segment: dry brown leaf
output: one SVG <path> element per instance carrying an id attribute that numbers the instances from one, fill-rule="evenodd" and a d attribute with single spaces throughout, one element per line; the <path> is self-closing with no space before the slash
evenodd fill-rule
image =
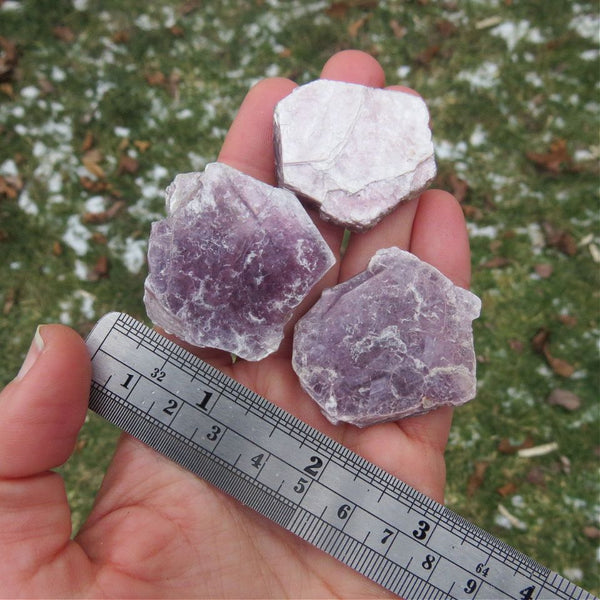
<path id="1" fill-rule="evenodd" d="M 573 327 L 578 324 L 577 323 L 578 321 L 577 317 L 567 314 L 561 314 L 557 317 L 559 321 L 560 322 L 569 327 Z"/>
<path id="2" fill-rule="evenodd" d="M 84 141 L 82 143 L 81 150 L 82 152 L 86 152 L 90 150 L 93 146 L 94 144 L 94 137 L 92 132 L 88 130 L 85 135 Z"/>
<path id="3" fill-rule="evenodd" d="M 18 55 L 16 43 L 0 35 L 0 47 L 1 51 L 0 56 L 0 81 L 8 81 L 13 78 L 14 70 L 18 62 Z"/>
<path id="4" fill-rule="evenodd" d="M 524 350 L 524 345 L 522 341 L 518 339 L 509 339 L 509 345 L 510 349 L 514 352 L 520 353 Z"/>
<path id="5" fill-rule="evenodd" d="M 584 536 L 590 539 L 600 539 L 600 529 L 594 526 L 585 526 L 583 529 Z"/>
<path id="6" fill-rule="evenodd" d="M 179 89 L 178 87 L 181 81 L 181 73 L 177 70 L 173 70 L 170 74 L 166 82 L 165 88 L 168 94 L 173 98 L 177 99 L 179 93 Z"/>
<path id="7" fill-rule="evenodd" d="M 185 34 L 185 30 L 179 25 L 175 24 L 168 28 L 169 32 L 175 37 L 183 37 Z"/>
<path id="8" fill-rule="evenodd" d="M 567 361 L 563 359 L 555 357 L 550 353 L 549 346 L 544 349 L 544 355 L 549 365 L 554 372 L 558 375 L 567 378 L 571 377 L 575 371 L 575 367 Z"/>
<path id="9" fill-rule="evenodd" d="M 104 171 L 98 163 L 103 160 L 103 156 L 101 152 L 97 149 L 91 149 L 84 153 L 82 158 L 82 162 L 85 168 L 93 175 L 101 179 L 105 177 Z"/>
<path id="10" fill-rule="evenodd" d="M 546 481 L 546 477 L 543 469 L 539 465 L 531 468 L 527 474 L 526 477 L 527 482 L 533 485 L 540 487 L 545 487 Z"/>
<path id="11" fill-rule="evenodd" d="M 141 152 L 143 153 L 150 148 L 152 142 L 148 141 L 140 140 L 135 140 L 133 143 L 136 148 Z"/>
<path id="12" fill-rule="evenodd" d="M 503 485 L 496 489 L 496 492 L 503 497 L 506 497 L 513 494 L 517 491 L 518 487 L 516 483 L 511 481 Z"/>
<path id="13" fill-rule="evenodd" d="M 67 26 L 61 25 L 53 27 L 52 32 L 55 37 L 61 41 L 67 43 L 71 43 L 75 40 L 76 36 L 72 29 Z"/>
<path id="14" fill-rule="evenodd" d="M 348 33 L 351 38 L 356 38 L 360 30 L 370 18 L 372 14 L 366 14 L 352 23 L 348 25 L 347 29 Z"/>
<path id="15" fill-rule="evenodd" d="M 199 8 L 201 4 L 200 0 L 188 0 L 182 4 L 179 9 L 179 13 L 183 16 L 187 15 Z"/>
<path id="16" fill-rule="evenodd" d="M 555 226 L 548 222 L 542 223 L 547 245 L 557 249 L 568 256 L 574 256 L 577 252 L 577 244 L 574 237 L 567 230 L 555 227 Z"/>
<path id="17" fill-rule="evenodd" d="M 145 75 L 145 78 L 148 84 L 152 86 L 161 86 L 165 85 L 167 79 L 165 75 L 160 71 L 153 71 Z"/>
<path id="18" fill-rule="evenodd" d="M 88 279 L 91 281 L 98 281 L 99 279 L 108 277 L 109 273 L 109 265 L 108 260 L 106 255 L 102 255 L 98 257 L 96 262 L 91 270 L 88 275 Z"/>
<path id="19" fill-rule="evenodd" d="M 16 95 L 12 84 L 8 82 L 2 82 L 4 83 L 0 83 L 0 92 L 1 92 L 12 100 L 16 99 Z"/>
<path id="20" fill-rule="evenodd" d="M 534 443 L 533 439 L 528 436 L 522 443 L 518 444 L 513 444 L 509 439 L 503 438 L 499 443 L 497 449 L 500 453 L 505 454 L 514 454 L 523 449 L 533 447 Z"/>
<path id="21" fill-rule="evenodd" d="M 93 232 L 91 238 L 92 242 L 96 244 L 103 245 L 107 244 L 109 242 L 108 241 L 107 237 L 103 234 L 99 232 Z"/>
<path id="22" fill-rule="evenodd" d="M 23 187 L 23 178 L 19 175 L 8 175 L 6 176 L 0 176 L 0 197 L 5 197 L 12 200 L 16 199 Z"/>
<path id="23" fill-rule="evenodd" d="M 466 492 L 468 497 L 472 497 L 479 488 L 480 488 L 484 481 L 485 473 L 489 465 L 488 461 L 477 461 L 474 466 L 473 473 L 469 477 L 467 484 L 467 490 Z"/>
<path id="24" fill-rule="evenodd" d="M 545 279 L 551 276 L 553 272 L 553 266 L 549 263 L 539 263 L 534 265 L 534 269 L 536 273 L 540 278 Z"/>
<path id="25" fill-rule="evenodd" d="M 131 32 L 128 30 L 119 30 L 112 35 L 112 41 L 117 44 L 125 44 L 129 42 L 131 38 Z"/>
<path id="26" fill-rule="evenodd" d="M 461 203 L 465 200 L 469 187 L 466 181 L 458 177 L 455 173 L 451 173 L 449 177 L 449 181 L 452 193 L 458 202 Z"/>
<path id="27" fill-rule="evenodd" d="M 441 44 L 432 44 L 416 56 L 415 61 L 423 65 L 428 65 L 439 53 L 441 49 Z"/>
<path id="28" fill-rule="evenodd" d="M 113 203 L 107 210 L 99 212 L 88 212 L 83 214 L 81 219 L 84 224 L 102 224 L 114 218 L 121 209 L 125 206 L 125 201 L 120 200 Z"/>
<path id="29" fill-rule="evenodd" d="M 4 300 L 2 312 L 4 316 L 8 315 L 11 311 L 16 302 L 17 297 L 17 293 L 16 288 L 12 287 L 7 290 Z"/>
<path id="30" fill-rule="evenodd" d="M 407 33 L 407 28 L 403 26 L 396 20 L 392 19 L 390 22 L 390 26 L 394 35 L 396 39 L 401 39 L 405 37 Z"/>
<path id="31" fill-rule="evenodd" d="M 94 180 L 88 177 L 84 176 L 80 176 L 79 180 L 82 187 L 88 191 L 95 193 L 100 193 L 110 191 L 111 187 L 109 183 L 105 181 Z"/>
<path id="32" fill-rule="evenodd" d="M 481 264 L 480 267 L 483 268 L 502 268 L 510 265 L 510 260 L 504 257 L 500 256 L 496 256 Z"/>
<path id="33" fill-rule="evenodd" d="M 117 170 L 117 174 L 124 174 L 122 173 L 135 174 L 139 169 L 139 163 L 136 159 L 125 154 L 120 157 Z"/>
<path id="34" fill-rule="evenodd" d="M 448 20 L 442 19 L 435 24 L 436 28 L 442 37 L 446 38 L 451 36 L 456 32 L 458 28 L 455 24 Z"/>
<path id="35" fill-rule="evenodd" d="M 553 371 L 557 374 L 564 377 L 569 377 L 575 372 L 575 367 L 563 359 L 554 357 L 550 350 L 550 330 L 542 326 L 537 332 L 531 340 L 533 350 L 538 353 L 542 354 Z"/>
<path id="36" fill-rule="evenodd" d="M 532 347 L 535 352 L 542 354 L 544 353 L 544 349 L 549 342 L 550 334 L 550 330 L 545 327 L 541 327 L 536 333 L 531 340 Z"/>
<path id="37" fill-rule="evenodd" d="M 540 153 L 534 152 L 528 152 L 525 156 L 539 168 L 544 171 L 554 174 L 558 174 L 565 171 L 573 171 L 577 170 L 569 153 L 567 147 L 567 143 L 565 139 L 557 138 L 551 144 L 549 149 L 545 152 Z"/>
<path id="38" fill-rule="evenodd" d="M 484 215 L 481 209 L 472 205 L 462 204 L 463 213 L 467 219 L 476 221 L 482 219 Z"/>
<path id="39" fill-rule="evenodd" d="M 38 77 L 38 86 L 41 91 L 44 95 L 49 95 L 55 92 L 55 87 L 49 79 L 45 77 Z"/>
<path id="40" fill-rule="evenodd" d="M 558 388 L 551 392 L 547 399 L 548 404 L 560 406 L 566 410 L 570 411 L 574 411 L 580 408 L 581 404 L 581 399 L 577 395 L 570 391 Z"/>

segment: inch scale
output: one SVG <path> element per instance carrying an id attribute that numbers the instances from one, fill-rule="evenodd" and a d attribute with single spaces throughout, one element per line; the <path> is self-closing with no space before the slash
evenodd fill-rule
<path id="1" fill-rule="evenodd" d="M 566 599 L 589 600 L 594 596 L 484 531 L 269 402 L 128 315 L 110 312 L 97 323 L 86 342 L 92 358 L 93 374 L 89 407 L 113 424 L 291 532 L 319 548 L 393 593 L 408 599 Z"/>

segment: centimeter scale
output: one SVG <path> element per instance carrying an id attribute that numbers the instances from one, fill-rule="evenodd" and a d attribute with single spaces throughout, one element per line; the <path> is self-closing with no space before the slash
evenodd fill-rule
<path id="1" fill-rule="evenodd" d="M 110 312 L 99 321 L 86 340 L 94 365 L 89 407 L 113 424 L 301 538 L 318 547 L 395 594 L 408 599 L 568 599 L 590 599 L 594 596 L 514 549 L 269 402 L 128 315 Z"/>

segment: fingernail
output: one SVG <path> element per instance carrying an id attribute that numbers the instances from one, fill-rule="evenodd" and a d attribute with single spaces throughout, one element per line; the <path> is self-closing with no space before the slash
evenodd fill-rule
<path id="1" fill-rule="evenodd" d="M 41 333 L 41 325 L 37 327 L 33 340 L 24 361 L 15 379 L 19 380 L 23 378 L 31 368 L 44 348 L 44 342 Z"/>

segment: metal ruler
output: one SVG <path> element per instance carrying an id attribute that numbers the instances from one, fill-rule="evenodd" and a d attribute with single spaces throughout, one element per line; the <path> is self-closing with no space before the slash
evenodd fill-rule
<path id="1" fill-rule="evenodd" d="M 407 599 L 491 599 L 510 598 L 518 600 L 555 599 L 590 599 L 594 596 L 514 549 L 269 402 L 128 315 L 110 312 L 98 322 L 86 341 L 94 364 L 89 407 L 118 427 L 296 535 L 319 548 L 394 593 Z"/>

